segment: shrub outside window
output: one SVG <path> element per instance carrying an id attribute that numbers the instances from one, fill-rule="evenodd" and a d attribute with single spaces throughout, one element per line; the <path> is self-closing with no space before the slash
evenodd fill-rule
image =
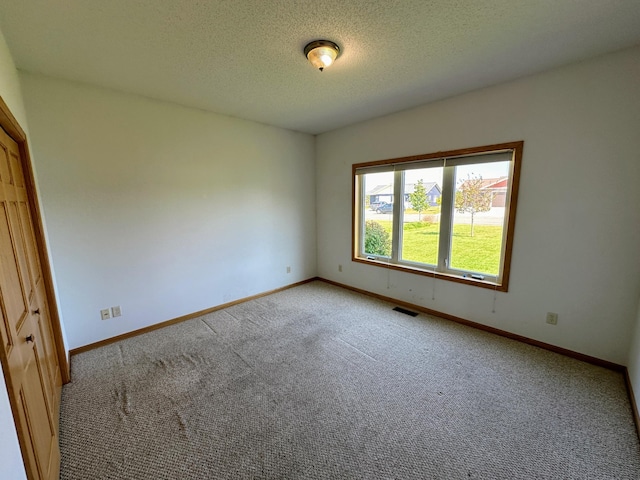
<path id="1" fill-rule="evenodd" d="M 353 261 L 365 263 L 507 292 L 514 230 L 520 167 L 524 141 L 508 143 L 357 164 L 353 165 Z"/>

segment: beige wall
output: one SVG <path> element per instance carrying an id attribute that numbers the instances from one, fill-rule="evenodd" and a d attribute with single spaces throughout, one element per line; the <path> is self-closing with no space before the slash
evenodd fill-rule
<path id="1" fill-rule="evenodd" d="M 640 46 L 551 71 L 326 133 L 317 138 L 318 260 L 320 276 L 620 364 L 627 362 L 630 334 L 635 323 L 640 285 L 640 258 L 638 248 L 640 241 L 640 160 L 640 87 Z M 351 165 L 355 163 L 513 141 L 525 140 L 509 292 L 496 294 L 496 310 L 493 314 L 493 291 L 435 279 L 435 300 L 431 300 L 434 279 L 351 262 Z M 560 314 L 557 327 L 545 323 L 546 311 Z"/>
<path id="2" fill-rule="evenodd" d="M 41 197 L 48 223 L 50 244 L 70 349 L 218 305 L 316 276 L 316 247 L 314 137 L 235 118 L 38 75 L 22 74 L 21 79 L 32 136 L 32 151 L 39 174 Z M 121 305 L 123 316 L 102 322 L 99 310 Z"/>

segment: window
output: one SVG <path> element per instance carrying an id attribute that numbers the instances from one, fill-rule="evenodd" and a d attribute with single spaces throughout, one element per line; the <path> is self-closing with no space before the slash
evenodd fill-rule
<path id="1" fill-rule="evenodd" d="M 354 206 L 353 213 L 353 261 L 361 262 L 503 291 L 507 291 L 511 250 L 513 238 L 519 173 L 524 141 L 365 163 L 353 165 Z"/>

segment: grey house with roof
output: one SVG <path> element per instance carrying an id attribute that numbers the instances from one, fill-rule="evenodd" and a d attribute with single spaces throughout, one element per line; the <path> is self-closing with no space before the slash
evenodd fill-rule
<path id="1" fill-rule="evenodd" d="M 369 201 L 369 205 L 380 202 L 393 203 L 393 184 L 386 184 L 384 185 L 378 185 L 366 192 Z M 434 206 L 438 205 L 438 200 L 441 196 L 441 190 L 439 186 L 436 182 L 426 182 L 423 184 L 426 191 L 427 200 L 430 206 Z M 405 183 L 404 195 L 405 207 L 410 209 L 409 195 L 413 193 L 415 188 L 415 183 Z"/>

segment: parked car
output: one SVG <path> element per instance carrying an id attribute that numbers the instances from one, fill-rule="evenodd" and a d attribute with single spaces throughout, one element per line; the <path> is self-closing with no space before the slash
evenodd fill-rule
<path id="1" fill-rule="evenodd" d="M 380 207 L 383 205 L 384 205 L 388 202 L 381 201 L 377 201 L 379 202 L 372 202 L 370 205 L 370 210 L 375 211 Z"/>
<path id="2" fill-rule="evenodd" d="M 376 212 L 379 213 L 392 213 L 393 211 L 393 204 L 387 203 L 385 203 L 376 208 Z"/>

